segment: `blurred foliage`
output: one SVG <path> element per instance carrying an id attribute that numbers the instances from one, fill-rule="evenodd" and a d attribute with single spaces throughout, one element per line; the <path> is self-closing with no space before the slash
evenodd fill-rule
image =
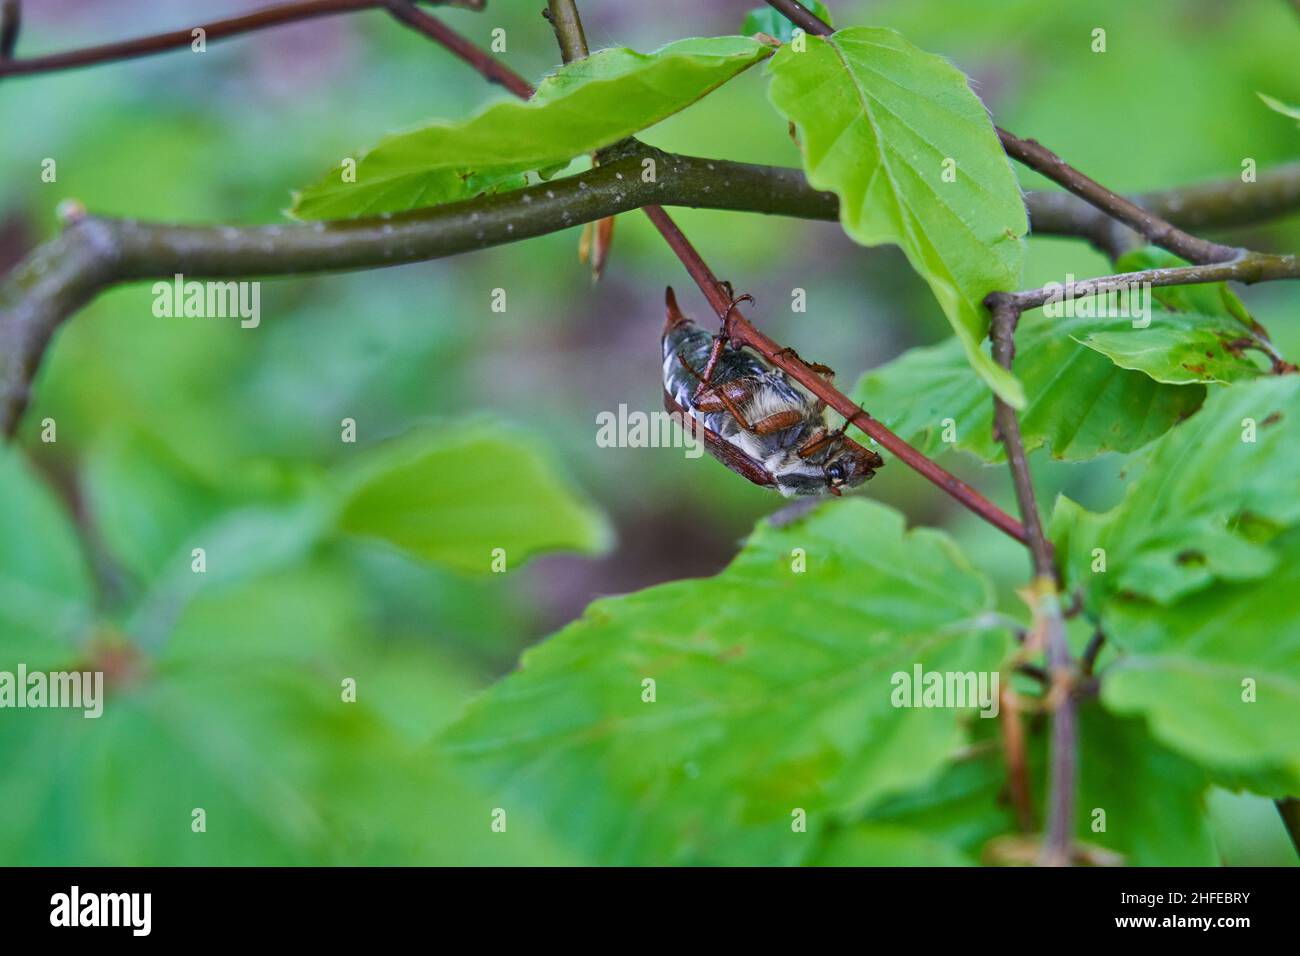
<path id="1" fill-rule="evenodd" d="M 88 721 L 75 711 L 0 711 L 0 863 L 572 863 L 594 859 L 589 838 L 573 838 L 609 795 L 589 786 L 511 809 L 507 833 L 488 828 L 500 798 L 432 742 L 476 693 L 513 666 L 521 650 L 576 617 L 593 598 L 719 571 L 756 520 L 782 504 L 708 460 L 687 461 L 678 450 L 596 448 L 595 415 L 619 407 L 658 408 L 662 286 L 685 284 L 680 266 L 639 215 L 623 215 L 603 283 L 593 289 L 577 260 L 578 229 L 453 260 L 372 272 L 266 282 L 259 329 L 223 320 L 154 318 L 147 286 L 125 286 L 97 299 L 56 336 L 16 448 L 0 456 L 0 671 L 94 662 L 112 674 L 104 717 Z M 6 82 L 0 118 L 9 134 L 0 157 L 0 265 L 53 232 L 58 201 L 75 197 L 96 213 L 197 223 L 281 222 L 291 191 L 387 133 L 433 119 L 458 120 L 507 95 L 387 15 L 373 13 L 317 20 L 186 52 Z M 1131 192 L 1236 175 L 1245 157 L 1265 168 L 1297 157 L 1297 130 L 1258 101 L 1257 90 L 1295 103 L 1300 19 L 1277 0 L 1057 3 L 864 0 L 834 4 L 836 24 L 889 27 L 959 65 L 1002 126 L 1042 141 L 1108 186 Z M 554 484 L 612 523 L 614 543 L 606 557 L 546 556 L 507 573 L 469 576 L 378 543 L 329 532 L 329 480 L 388 439 L 493 413 L 534 435 Z M 861 249 L 832 225 L 688 210 L 673 214 L 718 272 L 757 298 L 762 327 L 812 360 L 831 361 L 844 381 L 951 335 L 937 302 L 895 249 Z M 882 801 L 852 828 L 825 832 L 825 862 L 976 862 L 987 838 L 1006 831 L 1005 810 L 985 799 L 1002 781 L 999 761 L 957 763 L 929 785 Z M 1123 723 L 1116 754 L 1084 752 L 1085 787 L 1169 788 L 1179 798 L 1111 828 L 1131 862 L 1201 861 L 1210 855 L 1197 772 L 1138 725 L 1091 709 L 1085 719 Z M 798 166 L 799 151 L 766 100 L 766 81 L 753 70 L 644 135 L 663 149 Z M 258 0 L 94 4 L 52 0 L 26 8 L 20 56 L 145 33 L 263 6 Z M 996 607 L 1018 615 L 1024 552 L 894 464 L 869 489 L 916 524 L 942 525 L 994 587 Z M 734 34 L 752 2 L 627 1 L 583 6 L 590 45 L 650 50 L 683 36 Z M 1267 800 L 1210 790 L 1213 857 L 1235 863 L 1295 863 Z M 534 5 L 491 2 L 486 12 L 437 11 L 482 47 L 504 27 L 507 62 L 534 81 L 558 62 L 552 35 Z M 1039 450 L 1032 459 L 1042 502 L 1062 491 L 1095 512 L 1115 506 L 1131 483 L 1123 453 L 1068 467 Z M 512 450 L 471 453 L 402 487 L 436 496 L 451 480 L 507 490 L 520 465 Z M 1025 284 L 1108 272 L 1105 261 L 1078 241 L 1029 239 Z M 1300 287 L 1277 282 L 1244 295 L 1285 356 L 1300 355 Z M 1012 508 L 1005 471 L 954 449 L 941 461 Z M 1300 220 L 1295 218 L 1226 236 L 1265 250 L 1300 249 Z M 1204 641 L 1230 655 L 1231 620 L 1207 617 Z M 189 550 L 208 541 L 210 571 L 196 585 Z M 1201 742 L 1218 757 L 1233 743 L 1222 728 Z M 509 286 L 509 312 L 490 311 L 491 289 Z M 358 422 L 357 444 L 339 442 L 341 418 Z M 207 834 L 190 832 L 192 808 L 207 808 Z M 40 182 L 43 158 L 58 160 L 58 182 Z M 793 288 L 807 290 L 808 312 L 789 310 Z M 357 703 L 341 702 L 340 681 L 357 680 Z M 57 422 L 57 443 L 40 441 L 43 419 Z M 1091 51 L 1095 28 L 1106 30 L 1106 53 Z M 1021 168 L 1026 189 L 1045 184 Z"/>

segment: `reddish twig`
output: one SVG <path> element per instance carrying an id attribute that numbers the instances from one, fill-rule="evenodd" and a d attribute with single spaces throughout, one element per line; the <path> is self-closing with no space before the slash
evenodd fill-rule
<path id="1" fill-rule="evenodd" d="M 242 15 L 154 35 L 25 59 L 0 60 L 0 76 L 36 74 L 84 66 L 103 62 L 138 58 L 191 46 L 194 29 L 203 29 L 206 40 L 213 41 L 275 26 L 319 17 L 372 9 L 389 9 L 400 19 L 413 25 L 409 19 L 410 0 L 299 0 L 268 7 Z M 481 8 L 482 2 L 466 2 L 458 5 Z"/>
<path id="2" fill-rule="evenodd" d="M 388 11 L 401 22 L 421 32 L 445 47 L 472 67 L 491 82 L 499 84 L 520 98 L 527 99 L 533 95 L 534 88 L 527 80 L 447 27 L 440 21 L 419 9 L 409 0 L 387 0 Z"/>
<path id="3" fill-rule="evenodd" d="M 999 714 L 1002 736 L 1004 758 L 1007 768 L 1008 789 L 1019 829 L 1027 834 L 1036 828 L 1031 792 L 1028 777 L 1025 741 L 1017 695 L 1009 686 L 1003 686 L 1000 691 L 1001 700 Z"/>

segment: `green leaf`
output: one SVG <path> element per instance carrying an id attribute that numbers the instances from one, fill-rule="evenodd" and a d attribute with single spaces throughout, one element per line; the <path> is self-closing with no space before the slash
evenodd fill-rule
<path id="1" fill-rule="evenodd" d="M 996 734 L 977 727 L 979 742 L 972 743 L 972 748 L 985 747 L 977 755 L 951 761 L 940 774 L 920 788 L 882 800 L 862 821 L 847 829 L 831 828 L 825 836 L 813 862 L 832 865 L 883 865 L 894 856 L 891 847 L 876 837 L 881 831 L 914 841 L 918 852 L 926 857 L 948 856 L 951 865 L 971 865 L 980 861 L 982 847 L 991 839 L 1014 831 L 1015 822 L 1008 804 L 1000 795 L 1006 787 L 1006 765 L 996 746 Z M 866 827 L 869 842 L 862 841 L 855 828 Z"/>
<path id="2" fill-rule="evenodd" d="M 1026 450 L 1049 446 L 1054 457 L 1078 462 L 1110 451 L 1131 452 L 1152 441 L 1201 406 L 1205 389 L 1161 384 L 1144 374 L 1117 367 L 1114 361 L 1077 343 L 1090 337 L 1132 325 L 1129 319 L 1049 318 L 1039 312 L 1026 315 L 1018 328 L 1015 367 L 1028 399 L 1019 419 Z M 936 346 L 913 349 L 861 378 L 852 391 L 853 398 L 911 444 L 931 456 L 954 445 L 989 461 L 1003 461 L 1004 449 L 993 437 L 993 407 L 987 390 L 970 367 L 958 342 L 952 340 Z M 944 433 L 949 418 L 955 431 L 955 443 L 944 443 Z M 1145 332 L 1159 332 L 1162 326 L 1155 322 Z"/>
<path id="3" fill-rule="evenodd" d="M 1260 98 L 1271 110 L 1293 119 L 1300 121 L 1300 107 L 1292 106 L 1261 92 L 1256 92 Z"/>
<path id="4" fill-rule="evenodd" d="M 1242 326 L 1220 317 L 1157 312 L 1148 328 L 1121 327 L 1111 331 L 1099 331 L 1076 336 L 1079 343 L 1104 355 L 1121 368 L 1139 371 L 1158 382 L 1177 385 L 1196 384 L 1228 384 L 1258 377 L 1265 373 L 1246 356 L 1238 342 L 1242 337 Z"/>
<path id="5" fill-rule="evenodd" d="M 1263 330 L 1225 282 L 1151 288 L 1155 302 L 1149 327 L 1126 324 L 1074 337 L 1081 343 L 1108 356 L 1120 367 L 1141 371 L 1160 382 L 1175 384 L 1226 384 L 1260 376 L 1264 371 L 1246 355 L 1243 346 Z M 1116 264 L 1117 271 L 1125 272 L 1186 266 L 1186 261 L 1158 247 L 1148 246 L 1122 255 Z"/>
<path id="6" fill-rule="evenodd" d="M 1300 735 L 1296 731 L 1296 715 L 1300 713 L 1300 619 L 1294 612 L 1294 597 L 1300 590 L 1300 530 L 1292 529 L 1274 542 L 1278 563 L 1273 575 L 1238 584 L 1225 583 L 1187 596 L 1170 608 L 1119 594 L 1107 604 L 1102 620 L 1105 631 L 1123 653 L 1102 674 L 1102 701 L 1115 712 L 1143 715 L 1162 742 L 1214 770 L 1216 781 L 1231 787 L 1244 785 L 1277 796 L 1300 791 Z"/>
<path id="7" fill-rule="evenodd" d="M 1128 866 L 1214 866 L 1218 860 L 1210 829 L 1205 794 L 1209 780 L 1202 768 L 1160 744 L 1140 721 L 1117 718 L 1092 702 L 1084 702 L 1079 709 L 1079 749 L 1076 839 L 1121 854 Z M 1046 780 L 1046 762 L 1035 779 Z M 1095 811 L 1104 811 L 1104 819 Z"/>
<path id="8" fill-rule="evenodd" d="M 1109 596 L 1128 593 L 1166 604 L 1217 581 L 1249 580 L 1272 572 L 1278 560 L 1266 541 L 1279 529 L 1300 520 L 1300 456 L 1300 376 L 1269 377 L 1215 391 L 1196 415 L 1154 443 L 1145 457 L 1145 468 L 1119 504 L 1105 514 L 1090 513 L 1068 499 L 1059 499 L 1051 530 L 1073 584 L 1083 588 L 1094 608 Z M 1105 573 L 1094 571 L 1103 556 Z"/>
<path id="9" fill-rule="evenodd" d="M 848 500 L 821 507 L 805 519 L 780 529 L 761 524 L 734 563 L 713 579 L 680 581 L 591 605 L 582 619 L 525 654 L 521 668 L 474 702 L 446 739 L 450 753 L 481 778 L 497 806 L 529 806 L 566 840 L 607 863 L 790 863 L 808 858 L 817 833 L 840 815 L 859 812 L 885 796 L 924 784 L 964 741 L 963 722 L 981 723 L 972 710 L 899 708 L 891 704 L 897 671 L 995 671 L 1007 648 L 1007 636 L 990 616 L 992 590 L 944 535 L 924 528 L 905 533 L 902 516 L 872 501 Z M 791 828 L 795 809 L 807 811 L 807 833 Z M 643 700 L 647 678 L 654 681 L 654 702 Z"/>
<path id="10" fill-rule="evenodd" d="M 779 112 L 797 125 L 807 178 L 815 188 L 834 191 L 840 198 L 840 221 L 850 237 L 865 245 L 897 243 L 937 297 L 972 366 L 1000 395 L 1019 408 L 1025 399 L 1019 383 L 978 347 L 989 321 L 981 302 L 989 292 L 1019 288 L 1028 226 L 1020 189 L 985 108 L 969 87 L 965 76 L 944 58 L 918 50 L 891 29 L 849 28 L 826 38 L 809 36 L 803 53 L 786 44 L 769 63 L 770 99 Z M 954 182 L 945 182 L 947 169 L 955 175 Z"/>
<path id="11" fill-rule="evenodd" d="M 757 33 L 763 33 L 773 37 L 784 43 L 790 43 L 795 25 L 779 11 L 770 6 L 761 6 L 747 12 L 740 32 L 744 35 L 751 36 Z M 832 23 L 830 12 L 820 0 L 812 0 L 804 5 L 817 17 L 828 24 Z"/>
<path id="12" fill-rule="evenodd" d="M 83 476 L 87 506 L 97 532 L 116 563 L 140 581 L 149 581 L 184 549 L 188 565 L 188 548 L 184 548 L 185 538 L 213 519 L 221 503 L 220 494 L 173 456 L 160 441 L 142 433 L 118 431 L 99 441 L 89 456 Z"/>
<path id="13" fill-rule="evenodd" d="M 566 65 L 544 79 L 531 100 L 498 102 L 464 123 L 434 123 L 389 136 L 357 162 L 355 182 L 345 182 L 341 165 L 298 195 L 290 214 L 303 219 L 345 218 L 396 212 L 457 200 L 510 183 L 518 186 L 521 173 L 564 167 L 572 158 L 610 146 L 676 113 L 772 53 L 772 47 L 746 37 L 681 39 L 647 55 L 624 48 L 601 50 L 585 59 Z"/>
<path id="14" fill-rule="evenodd" d="M 413 740 L 415 728 L 398 725 L 419 718 L 424 740 L 445 720 L 428 706 L 394 717 L 388 696 L 404 682 L 418 683 L 448 711 L 473 690 L 426 643 L 394 647 L 394 634 L 367 632 L 358 612 L 364 601 L 346 570 L 317 563 L 201 596 L 186 609 L 171 640 L 157 658 L 116 649 L 107 679 L 102 717 L 88 720 L 77 710 L 6 710 L 0 724 L 0 862 L 38 865 L 484 864 L 576 863 L 515 826 L 506 837 L 490 832 L 489 803 L 452 773 L 445 759 Z M 340 691 L 344 676 L 357 679 L 356 701 L 345 701 Z M 191 830 L 195 807 L 206 812 L 206 833 Z M 0 630 L 0 653 L 9 648 L 8 635 Z"/>
<path id="15" fill-rule="evenodd" d="M 61 663 L 72 647 L 91 636 L 93 592 L 89 574 L 76 534 L 60 503 L 35 474 L 22 450 L 10 443 L 0 449 L 0 637 L 9 663 L 25 662 L 34 669 L 43 663 Z M 12 669 L 1 662 L 0 669 Z"/>
<path id="16" fill-rule="evenodd" d="M 428 427 L 366 452 L 364 460 L 343 477 L 344 495 L 337 526 L 343 532 L 381 539 L 420 558 L 470 572 L 490 572 L 496 548 L 503 549 L 507 569 L 513 569 L 533 554 L 555 550 L 595 553 L 606 547 L 611 536 L 604 519 L 575 493 L 532 438 L 497 425 L 482 423 L 453 432 Z"/>

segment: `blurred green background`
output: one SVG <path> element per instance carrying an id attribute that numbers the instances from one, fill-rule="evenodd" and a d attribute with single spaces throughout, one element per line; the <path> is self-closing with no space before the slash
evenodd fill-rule
<path id="1" fill-rule="evenodd" d="M 259 329 L 229 321 L 154 318 L 148 284 L 120 288 L 94 301 L 56 336 L 17 444 L 0 466 L 0 572 L 6 572 L 0 670 L 110 660 L 113 699 L 99 722 L 66 712 L 0 712 L 0 864 L 583 862 L 538 835 L 499 840 L 463 822 L 487 818 L 488 804 L 426 747 L 469 697 L 513 666 L 520 651 L 579 614 L 592 598 L 721 569 L 755 521 L 783 504 L 707 459 L 689 462 L 677 450 L 597 448 L 595 420 L 602 410 L 658 408 L 663 286 L 675 285 L 687 310 L 704 318 L 705 305 L 644 216 L 620 216 L 607 275 L 596 287 L 577 258 L 578 229 L 461 258 L 364 273 L 266 281 Z M 388 131 L 433 118 L 461 118 L 503 94 L 431 42 L 377 11 L 296 24 L 190 51 L 0 83 L 0 270 L 55 231 L 54 207 L 72 197 L 97 214 L 198 223 L 276 223 L 293 190 Z M 1020 0 L 835 2 L 836 23 L 891 26 L 966 70 L 1000 126 L 1040 140 L 1113 189 L 1139 191 L 1237 175 L 1246 156 L 1265 168 L 1297 157 L 1300 130 L 1258 102 L 1256 90 L 1300 102 L 1300 16 L 1285 0 L 1101 0 L 1088 4 Z M 445 429 L 487 415 L 531 432 L 614 532 L 604 555 L 544 555 L 505 575 L 460 573 L 355 539 L 314 539 L 305 489 L 361 451 L 423 424 Z M 844 384 L 911 347 L 943 340 L 949 331 L 936 303 L 896 250 L 856 248 L 834 225 L 685 210 L 673 214 L 718 273 L 757 298 L 756 318 L 776 339 L 836 368 Z M 799 157 L 756 69 L 643 137 L 652 144 L 692 154 L 795 166 Z M 46 0 L 26 6 L 20 56 L 160 31 L 259 8 L 259 0 Z M 589 45 L 652 49 L 681 35 L 735 33 L 752 2 L 593 0 L 582 5 Z M 1023 552 L 895 464 L 868 491 L 920 523 L 945 526 L 1009 597 L 1027 572 Z M 558 60 L 539 2 L 490 2 L 486 12 L 436 11 L 481 46 L 505 27 L 508 63 L 534 80 Z M 1226 863 L 1295 863 L 1269 802 L 1216 792 L 1210 803 Z M 1044 502 L 1062 490 L 1094 509 L 1118 497 L 1121 456 L 1065 467 L 1040 451 L 1032 461 Z M 1027 284 L 1108 271 L 1106 261 L 1080 241 L 1032 239 Z M 1247 292 L 1246 300 L 1290 358 L 1300 354 L 1300 286 L 1278 283 Z M 194 589 L 177 583 L 195 537 L 219 527 L 250 560 Z M 943 463 L 1013 509 L 1005 472 L 950 453 Z M 1300 250 L 1300 217 L 1232 235 L 1263 250 Z M 46 594 L 36 607 L 14 581 L 39 572 Z M 358 703 L 340 706 L 339 680 L 357 679 Z M 339 442 L 341 418 L 358 421 L 358 444 Z M 191 833 L 191 808 L 207 809 L 208 833 Z M 488 481 L 507 461 L 464 464 Z M 792 288 L 807 289 L 808 312 L 790 313 Z M 57 159 L 58 182 L 40 182 L 43 158 Z M 43 418 L 57 421 L 57 443 L 39 441 Z M 1107 30 L 1107 53 L 1090 51 L 1093 28 Z M 489 308 L 496 287 L 509 293 L 506 313 Z M 1045 185 L 1020 169 L 1026 189 Z"/>

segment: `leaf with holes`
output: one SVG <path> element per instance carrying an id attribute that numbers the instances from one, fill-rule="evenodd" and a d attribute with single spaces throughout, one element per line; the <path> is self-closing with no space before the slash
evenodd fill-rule
<path id="1" fill-rule="evenodd" d="M 1244 786 L 1276 797 L 1300 791 L 1300 734 L 1296 734 L 1296 715 L 1300 713 L 1300 619 L 1294 611 L 1294 596 L 1300 589 L 1300 529 L 1291 529 L 1273 543 L 1278 562 L 1274 574 L 1238 584 L 1223 583 L 1187 596 L 1169 608 L 1119 593 L 1110 599 L 1102 613 L 1103 628 L 1122 653 L 1102 674 L 1102 700 L 1116 712 L 1142 715 L 1149 721 L 1153 733 L 1166 744 L 1211 769 L 1218 783 L 1234 788 Z"/>
<path id="2" fill-rule="evenodd" d="M 1280 530 L 1300 520 L 1300 456 L 1300 376 L 1272 377 L 1217 390 L 1194 416 L 1152 445 L 1140 464 L 1143 469 L 1119 504 L 1106 513 L 1091 513 L 1066 497 L 1058 500 L 1051 531 L 1072 585 L 1083 588 L 1094 610 L 1116 594 L 1137 595 L 1164 605 L 1218 581 L 1246 581 L 1271 573 L 1279 560 L 1269 541 Z"/>

